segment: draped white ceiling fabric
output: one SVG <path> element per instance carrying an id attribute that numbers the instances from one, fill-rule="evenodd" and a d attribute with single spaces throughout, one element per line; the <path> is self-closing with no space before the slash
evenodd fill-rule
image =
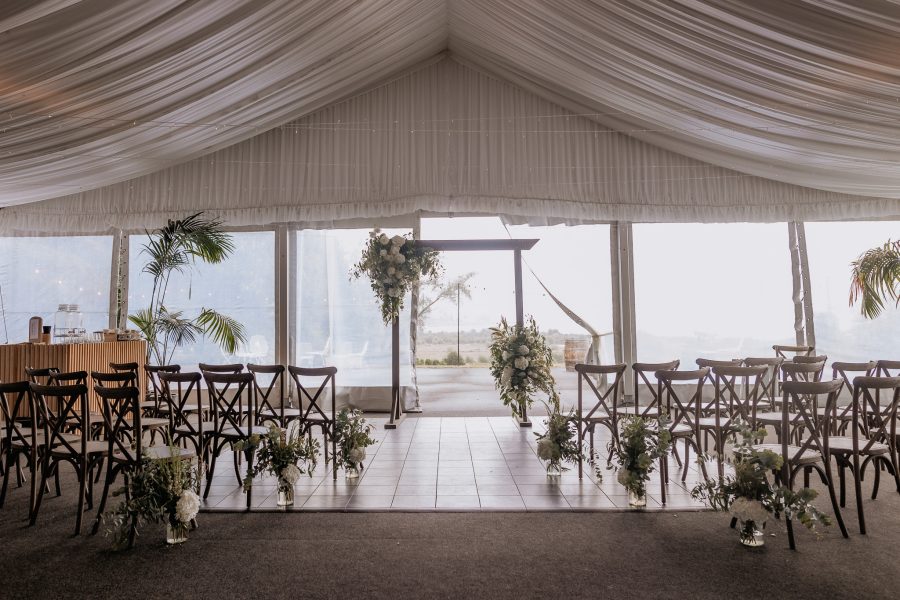
<path id="1" fill-rule="evenodd" d="M 583 0 L 318 0 L 120 1 L 16 0 L 0 5 L 0 207 L 0 232 L 103 231 L 116 227 L 141 228 L 187 210 L 210 208 L 239 225 L 324 222 L 397 216 L 417 211 L 502 213 L 534 220 L 738 221 L 747 220 L 898 218 L 900 202 L 900 5 L 875 0 L 804 2 L 797 1 L 669 0 L 587 2 Z"/>

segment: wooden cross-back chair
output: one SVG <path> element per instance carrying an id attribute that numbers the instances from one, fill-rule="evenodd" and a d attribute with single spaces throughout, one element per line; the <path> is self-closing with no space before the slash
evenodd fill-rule
<path id="1" fill-rule="evenodd" d="M 324 440 L 324 451 L 326 464 L 329 456 L 328 449 L 331 445 L 333 479 L 337 479 L 336 416 L 336 377 L 337 369 L 333 367 L 306 368 L 293 366 L 289 366 L 288 371 L 294 383 L 297 393 L 299 408 L 301 412 L 300 420 L 307 435 L 311 435 L 311 428 L 316 427 L 321 429 Z M 330 406 L 325 404 L 325 390 L 330 387 Z M 319 382 L 309 386 L 303 381 L 310 379 Z"/>
<path id="2" fill-rule="evenodd" d="M 724 475 L 724 447 L 732 426 L 738 419 L 748 424 L 751 428 L 755 428 L 757 410 L 768 367 L 764 365 L 750 367 L 744 366 L 724 365 L 713 367 L 711 375 L 714 383 L 716 412 L 713 417 L 701 418 L 701 425 L 713 418 L 714 428 L 704 430 L 705 436 L 711 434 L 715 436 L 716 457 L 720 480 Z M 703 445 L 706 449 L 706 438 Z"/>
<path id="3" fill-rule="evenodd" d="M 162 390 L 159 378 L 160 374 L 165 373 L 176 373 L 181 371 L 181 366 L 176 364 L 170 365 L 145 365 L 144 369 L 146 374 L 149 398 L 142 404 L 142 408 L 148 416 L 157 416 L 164 417 L 166 408 L 161 399 L 162 394 Z"/>
<path id="4" fill-rule="evenodd" d="M 690 448 L 693 448 L 698 456 L 702 455 L 701 445 L 701 433 L 705 428 L 714 427 L 714 423 L 701 422 L 703 403 L 703 386 L 711 371 L 707 366 L 697 370 L 687 371 L 657 371 L 656 376 L 658 383 L 657 401 L 660 414 L 664 412 L 668 414 L 670 419 L 668 426 L 672 439 L 673 449 L 679 440 L 683 441 L 685 446 L 682 481 L 686 481 L 690 458 Z M 665 486 L 668 481 L 668 458 L 663 456 L 660 460 L 661 482 L 661 493 L 663 504 L 665 503 Z M 676 382 L 693 390 L 689 395 L 674 388 Z M 700 460 L 699 465 L 705 479 L 709 479 L 704 462 Z"/>
<path id="5" fill-rule="evenodd" d="M 633 375 L 634 407 L 621 407 L 620 412 L 625 413 L 632 413 L 636 416 L 647 417 L 657 417 L 659 413 L 658 382 L 649 380 L 652 375 L 659 371 L 673 371 L 678 369 L 680 365 L 680 359 L 667 362 L 659 363 L 634 363 L 632 367 Z M 641 406 L 640 400 L 642 393 L 651 396 L 648 404 Z"/>
<path id="6" fill-rule="evenodd" d="M 260 424 L 267 421 L 276 421 L 280 427 L 286 427 L 289 421 L 301 418 L 301 409 L 287 406 L 288 398 L 286 394 L 285 367 L 281 365 L 264 365 L 248 364 L 247 369 L 253 376 L 253 394 L 255 406 Z"/>
<path id="7" fill-rule="evenodd" d="M 213 412 L 213 431 L 209 449 L 210 456 L 204 498 L 208 496 L 214 474 L 217 458 L 226 445 L 233 447 L 239 441 L 247 441 L 254 434 L 265 436 L 268 428 L 255 425 L 256 419 L 253 409 L 251 389 L 253 381 L 252 374 L 244 372 L 232 373 L 203 372 L 207 387 L 208 393 Z M 235 476 L 240 484 L 242 480 L 237 452 L 234 452 L 234 464 Z M 248 468 L 252 468 L 254 449 L 246 447 L 243 453 L 248 463 Z M 252 507 L 252 486 L 247 492 L 247 511 Z"/>
<path id="8" fill-rule="evenodd" d="M 830 419 L 842 382 L 838 380 L 828 381 L 796 381 L 788 380 L 783 383 L 782 419 L 780 425 L 780 444 L 761 444 L 756 447 L 781 452 L 783 460 L 782 468 L 776 475 L 781 484 L 794 489 L 796 474 L 804 470 L 804 484 L 808 486 L 809 473 L 815 470 L 828 489 L 833 511 L 843 536 L 848 537 L 835 492 L 829 457 Z M 790 516 L 785 514 L 790 548 L 795 549 L 795 540 Z M 791 429 L 798 429 L 804 434 L 798 439 L 793 439 Z M 826 407 L 823 417 L 817 415 L 817 406 Z M 794 423 L 798 418 L 800 425 L 799 429 Z"/>
<path id="9" fill-rule="evenodd" d="M 23 481 L 19 461 L 20 457 L 24 456 L 31 474 L 29 503 L 28 508 L 30 518 L 32 514 L 36 496 L 36 478 L 41 440 L 37 433 L 38 426 L 37 413 L 29 382 L 0 383 L 0 423 L 2 431 L 2 440 L 0 440 L 0 455 L 4 460 L 2 489 L 0 487 L 0 509 L 4 506 L 10 478 L 15 469 L 17 486 L 21 486 Z"/>
<path id="10" fill-rule="evenodd" d="M 781 367 L 785 359 L 782 357 L 746 357 L 743 362 L 744 366 L 751 367 L 766 366 L 766 372 L 761 383 L 760 394 L 760 402 L 767 402 L 769 411 L 775 411 L 778 397 Z"/>
<path id="11" fill-rule="evenodd" d="M 627 364 L 601 365 L 576 364 L 574 368 L 578 375 L 578 405 L 577 412 L 579 423 L 579 479 L 583 478 L 583 466 L 582 449 L 585 435 L 590 435 L 590 451 L 592 459 L 594 455 L 594 437 L 596 425 L 601 425 L 609 430 L 611 438 L 607 463 L 611 461 L 612 453 L 619 445 L 618 422 L 618 405 L 622 384 L 622 378 L 627 368 Z M 585 414 L 583 386 L 585 381 L 593 394 L 593 406 Z M 612 374 L 612 382 L 607 384 L 605 390 L 601 391 L 596 385 L 592 376 L 599 376 L 606 379 Z"/>
<path id="12" fill-rule="evenodd" d="M 161 393 L 161 402 L 165 406 L 172 443 L 178 445 L 191 444 L 196 455 L 205 466 L 209 460 L 209 447 L 215 427 L 215 422 L 205 417 L 213 411 L 203 410 L 203 402 L 201 384 L 203 377 L 199 372 L 162 372 L 158 374 Z"/>
<path id="13" fill-rule="evenodd" d="M 787 353 L 791 353 L 795 356 L 812 356 L 816 350 L 813 346 L 803 345 L 776 345 L 778 344 L 772 346 L 776 356 L 786 360 L 792 358 Z"/>
<path id="14" fill-rule="evenodd" d="M 831 421 L 833 435 L 844 435 L 849 425 L 854 422 L 852 414 L 852 399 L 854 392 L 853 380 L 858 376 L 875 376 L 876 366 L 875 361 L 856 363 L 835 361 L 832 365 L 832 379 L 841 381 L 842 385 L 838 393 Z M 851 399 L 845 404 L 841 404 L 841 394 L 846 389 Z"/>
<path id="15" fill-rule="evenodd" d="M 79 487 L 75 534 L 79 536 L 81 532 L 85 501 L 92 508 L 92 488 L 90 484 L 92 471 L 100 462 L 107 450 L 106 442 L 88 439 L 86 433 L 92 430 L 91 411 L 87 409 L 87 387 L 81 383 L 72 385 L 31 385 L 43 431 L 42 432 L 45 447 L 41 457 L 41 480 L 30 521 L 33 526 L 37 519 L 48 478 L 57 473 L 61 463 L 68 463 L 74 468 Z M 57 411 L 52 414 L 48 409 L 51 400 Z M 77 434 L 72 433 L 73 422 Z"/>

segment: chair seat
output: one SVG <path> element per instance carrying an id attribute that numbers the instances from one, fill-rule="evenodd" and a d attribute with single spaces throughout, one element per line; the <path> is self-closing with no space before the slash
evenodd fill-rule
<path id="1" fill-rule="evenodd" d="M 611 419 L 611 417 L 606 411 L 598 410 L 588 417 L 583 418 L 583 423 L 595 423 L 607 421 Z"/>
<path id="2" fill-rule="evenodd" d="M 86 442 L 86 455 L 102 455 L 108 453 L 108 441 L 103 441 L 90 440 Z M 63 455 L 68 456 L 72 454 L 63 446 L 58 444 L 50 449 L 50 453 L 57 456 Z M 74 447 L 76 451 L 80 450 L 80 436 L 76 435 L 72 439 L 66 437 L 67 441 Z"/>
<path id="3" fill-rule="evenodd" d="M 756 419 L 758 423 L 762 423 L 776 425 L 782 422 L 782 411 L 775 411 L 773 412 L 758 412 L 756 415 Z M 795 423 L 802 419 L 801 415 L 798 413 L 789 413 L 789 422 Z"/>
<path id="4" fill-rule="evenodd" d="M 146 417 L 141 419 L 141 424 L 142 428 L 146 429 L 153 428 L 161 428 L 168 427 L 169 423 L 168 419 L 162 418 L 150 417 Z"/>
<path id="5" fill-rule="evenodd" d="M 12 439 L 12 446 L 16 448 L 23 448 L 30 445 L 30 436 L 27 436 L 24 440 L 18 437 Z M 40 431 L 36 433 L 35 440 L 35 444 L 40 447 L 45 445 L 43 432 Z M 63 434 L 61 437 L 67 441 L 72 442 L 79 440 L 80 436 L 77 434 Z"/>
<path id="6" fill-rule="evenodd" d="M 820 452 L 806 448 L 801 455 L 797 459 L 792 458 L 801 450 L 800 446 L 792 445 L 788 445 L 788 454 L 789 462 L 794 465 L 803 464 L 812 464 L 823 461 Z M 769 450 L 777 454 L 781 454 L 782 450 L 781 444 L 774 443 L 772 444 L 759 444 L 754 447 L 759 450 Z"/>
<path id="7" fill-rule="evenodd" d="M 834 436 L 829 438 L 829 452 L 833 454 L 853 454 L 853 438 L 850 436 Z M 859 439 L 859 446 L 860 454 L 869 455 L 881 455 L 889 453 L 890 449 L 887 444 L 876 442 L 869 449 L 864 449 L 864 445 L 868 442 L 864 439 Z"/>
<path id="8" fill-rule="evenodd" d="M 185 434 L 191 434 L 192 432 L 200 430 L 202 424 L 203 435 L 211 435 L 215 429 L 215 421 L 200 421 L 200 415 L 195 414 L 189 416 L 187 420 L 188 424 L 183 424 L 174 428 L 174 433 Z"/>
<path id="9" fill-rule="evenodd" d="M 324 415 L 318 413 L 313 410 L 303 421 L 311 423 L 329 423 L 335 421 L 335 414 L 330 411 L 323 411 Z"/>
<path id="10" fill-rule="evenodd" d="M 179 455 L 182 458 L 193 458 L 197 455 L 194 451 L 186 448 L 174 448 L 177 452 L 172 452 L 172 448 L 168 446 L 152 446 L 154 447 L 145 448 L 144 450 L 151 460 L 156 460 L 172 458 Z"/>
<path id="11" fill-rule="evenodd" d="M 701 429 L 716 429 L 716 417 L 703 417 L 697 420 L 698 424 Z M 724 415 L 720 415 L 719 422 L 719 427 L 726 427 L 730 422 L 730 417 Z"/>
<path id="12" fill-rule="evenodd" d="M 264 435 L 269 432 L 269 428 L 262 426 L 241 426 L 238 430 L 238 428 L 229 427 L 222 430 L 218 435 L 223 437 L 240 439 L 246 438 L 253 434 Z"/>
<path id="13" fill-rule="evenodd" d="M 844 421 L 848 421 L 852 420 L 852 411 L 845 406 L 838 406 L 836 411 L 836 415 L 833 414 L 828 416 L 833 416 L 840 420 Z M 827 411 L 826 407 L 818 407 L 816 412 L 818 416 L 826 416 Z"/>
<path id="14" fill-rule="evenodd" d="M 302 411 L 298 408 L 284 407 L 284 418 L 297 418 L 302 415 Z M 280 417 L 281 413 L 281 409 L 278 408 L 274 409 L 265 409 L 260 411 L 260 417 Z"/>
<path id="15" fill-rule="evenodd" d="M 693 435 L 694 429 L 690 426 L 684 423 L 679 423 L 669 428 L 673 437 L 689 437 Z"/>

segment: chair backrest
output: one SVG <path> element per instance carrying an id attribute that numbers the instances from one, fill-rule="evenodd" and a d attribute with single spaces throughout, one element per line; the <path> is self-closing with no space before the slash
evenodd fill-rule
<path id="1" fill-rule="evenodd" d="M 874 376 L 876 371 L 876 363 L 872 361 L 860 363 L 844 362 L 837 361 L 832 363 L 832 369 L 833 379 L 841 379 L 843 383 L 842 390 L 846 388 L 852 396 L 854 387 L 853 380 L 856 375 L 869 376 Z"/>
<path id="2" fill-rule="evenodd" d="M 74 372 L 57 373 L 50 375 L 49 379 L 50 385 L 55 385 L 59 386 L 66 385 L 87 385 L 88 373 L 85 371 L 72 371 Z"/>
<path id="3" fill-rule="evenodd" d="M 139 369 L 139 364 L 135 362 L 120 363 L 110 362 L 109 367 L 112 371 L 117 372 L 132 372 L 136 376 Z"/>
<path id="4" fill-rule="evenodd" d="M 336 403 L 335 378 L 338 369 L 331 367 L 308 368 L 289 366 L 288 371 L 297 391 L 298 402 L 301 410 L 301 419 L 305 421 L 311 418 L 330 420 L 335 418 Z M 322 396 L 329 383 L 331 388 L 331 398 L 330 415 L 327 411 L 329 407 L 323 406 Z M 322 379 L 320 383 L 315 387 L 315 391 L 311 393 L 312 387 L 302 381 L 307 378 Z"/>
<path id="5" fill-rule="evenodd" d="M 703 407 L 703 386 L 711 371 L 710 367 L 704 367 L 696 370 L 688 371 L 660 370 L 656 372 L 658 387 L 657 399 L 660 414 L 667 412 L 671 420 L 669 425 L 670 429 L 681 423 L 688 425 L 695 431 L 696 439 L 699 440 L 699 421 Z M 674 388 L 674 382 L 685 384 L 696 383 L 690 396 L 685 392 L 680 393 Z M 664 397 L 666 404 L 664 409 L 662 403 Z"/>
<path id="6" fill-rule="evenodd" d="M 809 451 L 818 452 L 824 457 L 829 457 L 829 436 L 832 429 L 832 416 L 838 393 L 843 384 L 841 380 L 824 381 L 805 381 L 785 380 L 782 385 L 783 396 L 782 419 L 779 429 L 785 468 L 790 463 L 796 463 L 803 453 Z M 797 425 L 803 428 L 804 437 L 794 449 L 789 448 L 792 427 Z"/>
<path id="7" fill-rule="evenodd" d="M 793 361 L 784 363 L 781 368 L 782 374 L 782 379 L 785 383 L 789 381 L 802 382 L 821 381 L 822 374 L 825 366 L 825 362 L 798 363 Z"/>
<path id="8" fill-rule="evenodd" d="M 728 405 L 727 414 L 733 418 L 739 418 L 755 428 L 757 409 L 760 403 L 766 383 L 766 376 L 769 371 L 768 365 L 750 366 L 737 366 L 725 365 L 712 367 L 712 375 L 714 382 L 715 396 L 716 418 L 720 418 L 722 407 Z"/>
<path id="9" fill-rule="evenodd" d="M 162 373 L 176 373 L 181 371 L 181 366 L 176 364 L 171 365 L 145 365 L 144 369 L 147 376 L 147 380 L 150 385 L 150 390 L 157 402 L 161 397 L 162 391 L 159 376 Z"/>
<path id="10" fill-rule="evenodd" d="M 137 384 L 137 375 L 136 371 L 119 371 L 110 373 L 95 372 L 91 372 L 91 378 L 95 386 L 107 388 L 114 387 L 135 387 Z"/>
<path id="11" fill-rule="evenodd" d="M 31 383 L 42 385 L 49 385 L 51 376 L 60 373 L 59 369 L 55 367 L 45 368 L 37 368 L 25 367 L 25 372 Z"/>
<path id="12" fill-rule="evenodd" d="M 86 445 L 91 429 L 91 411 L 87 409 L 87 387 L 82 383 L 71 385 L 48 385 L 30 384 L 42 425 L 45 444 L 56 453 L 65 453 L 75 456 L 80 456 L 86 454 Z M 79 435 L 77 440 L 73 440 L 69 434 L 73 423 L 78 428 Z M 56 408 L 55 412 L 50 411 L 48 405 L 52 402 Z"/>
<path id="13" fill-rule="evenodd" d="M 854 396 L 853 401 L 853 435 L 855 452 L 867 452 L 875 443 L 887 443 L 890 447 L 894 456 L 897 441 L 898 412 L 900 412 L 900 377 L 857 376 L 853 381 Z M 859 447 L 859 430 L 866 431 L 865 443 Z M 882 405 L 882 397 L 886 398 L 886 404 Z"/>
<path id="14" fill-rule="evenodd" d="M 695 362 L 698 368 L 702 368 L 707 367 L 711 369 L 715 367 L 734 366 L 740 366 L 742 362 L 742 359 L 729 359 L 725 360 L 721 359 L 715 359 L 699 358 L 695 360 Z M 711 370 L 708 379 L 709 384 L 713 384 L 714 375 Z"/>
<path id="15" fill-rule="evenodd" d="M 229 373 L 203 372 L 203 377 L 206 382 L 211 405 L 213 409 L 213 420 L 216 435 L 227 429 L 234 429 L 244 432 L 243 417 L 248 412 L 243 409 L 249 409 L 249 424 L 256 423 L 257 417 L 252 408 L 251 388 L 253 380 L 252 373 Z"/>
<path id="16" fill-rule="evenodd" d="M 265 414 L 273 416 L 277 415 L 280 424 L 284 426 L 285 384 L 285 369 L 283 365 L 264 365 L 248 364 L 247 369 L 253 376 L 253 396 L 256 412 L 262 420 Z M 271 375 L 266 384 L 265 380 L 267 375 Z M 277 401 L 277 406 L 272 402 Z"/>
<path id="17" fill-rule="evenodd" d="M 876 376 L 885 377 L 890 377 L 900 375 L 900 360 L 878 360 L 876 363 Z"/>
<path id="18" fill-rule="evenodd" d="M 244 365 L 239 363 L 229 364 L 211 364 L 201 363 L 197 366 L 202 373 L 235 374 L 240 373 L 244 371 Z"/>
<path id="19" fill-rule="evenodd" d="M 192 435 L 196 435 L 202 438 L 203 432 L 202 403 L 201 382 L 204 376 L 198 372 L 158 372 L 160 383 L 160 401 L 168 407 L 168 412 L 170 428 L 174 433 L 174 428 L 186 428 Z M 192 413 L 186 409 L 190 405 L 196 406 L 199 414 L 196 424 L 190 417 Z"/>
<path id="20" fill-rule="evenodd" d="M 13 442 L 23 444 L 26 450 L 32 450 L 35 446 L 38 419 L 36 417 L 37 411 L 28 381 L 8 383 L 0 383 L 0 424 L 6 433 L 2 446 L 8 450 Z M 24 417 L 27 411 L 28 417 Z"/>
<path id="21" fill-rule="evenodd" d="M 102 404 L 105 434 L 108 442 L 108 458 L 116 461 L 135 463 L 140 461 L 142 450 L 140 394 L 136 386 L 108 387 L 97 385 L 94 389 Z"/>
<path id="22" fill-rule="evenodd" d="M 627 368 L 627 364 L 601 365 L 591 365 L 578 363 L 574 367 L 578 375 L 578 392 L 579 404 L 584 412 L 583 395 L 583 382 L 587 382 L 595 397 L 595 403 L 589 411 L 580 417 L 585 420 L 590 419 L 600 410 L 607 413 L 614 423 L 617 419 L 617 407 L 624 373 Z M 591 375 L 607 376 L 612 375 L 612 382 L 607 385 L 606 390 L 602 392 L 597 388 Z"/>
<path id="23" fill-rule="evenodd" d="M 782 357 L 748 357 L 744 359 L 744 366 L 751 367 L 765 366 L 767 370 L 762 382 L 760 402 L 764 401 L 768 401 L 770 409 L 774 410 L 779 393 L 778 386 L 780 381 L 781 367 L 785 359 Z"/>
<path id="24" fill-rule="evenodd" d="M 680 365 L 680 359 L 662 363 L 636 363 L 632 364 L 634 397 L 635 415 L 646 417 L 653 409 L 658 407 L 659 403 L 658 393 L 659 389 L 657 380 L 652 382 L 649 377 L 659 371 L 673 371 L 678 369 Z M 641 410 L 640 403 L 640 395 L 642 391 L 650 394 L 650 402 Z"/>
<path id="25" fill-rule="evenodd" d="M 822 363 L 824 367 L 827 363 L 828 358 L 827 355 L 819 355 L 815 356 L 811 355 L 809 356 L 796 356 L 791 359 L 791 362 L 801 364 L 813 364 Z"/>
<path id="26" fill-rule="evenodd" d="M 773 345 L 772 347 L 775 352 L 776 357 L 780 357 L 786 359 L 790 358 L 785 353 L 793 353 L 799 356 L 811 356 L 815 350 L 813 346 L 799 345 Z"/>

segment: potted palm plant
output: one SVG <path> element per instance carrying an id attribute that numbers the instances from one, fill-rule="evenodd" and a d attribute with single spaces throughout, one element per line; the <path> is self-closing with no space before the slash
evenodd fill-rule
<path id="1" fill-rule="evenodd" d="M 900 304 L 900 241 L 888 241 L 881 246 L 867 250 L 851 263 L 852 270 L 850 296 L 850 304 L 859 302 L 862 315 L 870 319 L 877 317 L 884 308 L 887 300 L 894 301 L 895 305 Z"/>
<path id="2" fill-rule="evenodd" d="M 208 336 L 229 353 L 234 353 L 238 345 L 246 341 L 243 325 L 233 318 L 207 307 L 201 308 L 198 315 L 192 318 L 180 310 L 170 310 L 166 304 L 166 295 L 172 273 L 191 273 L 198 263 L 217 264 L 228 258 L 234 250 L 232 236 L 223 230 L 222 221 L 205 216 L 202 211 L 180 220 L 170 220 L 165 227 L 147 232 L 148 240 L 140 252 L 149 259 L 142 271 L 154 278 L 149 306 L 129 316 L 129 321 L 139 329 L 148 343 L 148 363 L 168 364 L 179 346 L 192 343 L 200 336 Z"/>

